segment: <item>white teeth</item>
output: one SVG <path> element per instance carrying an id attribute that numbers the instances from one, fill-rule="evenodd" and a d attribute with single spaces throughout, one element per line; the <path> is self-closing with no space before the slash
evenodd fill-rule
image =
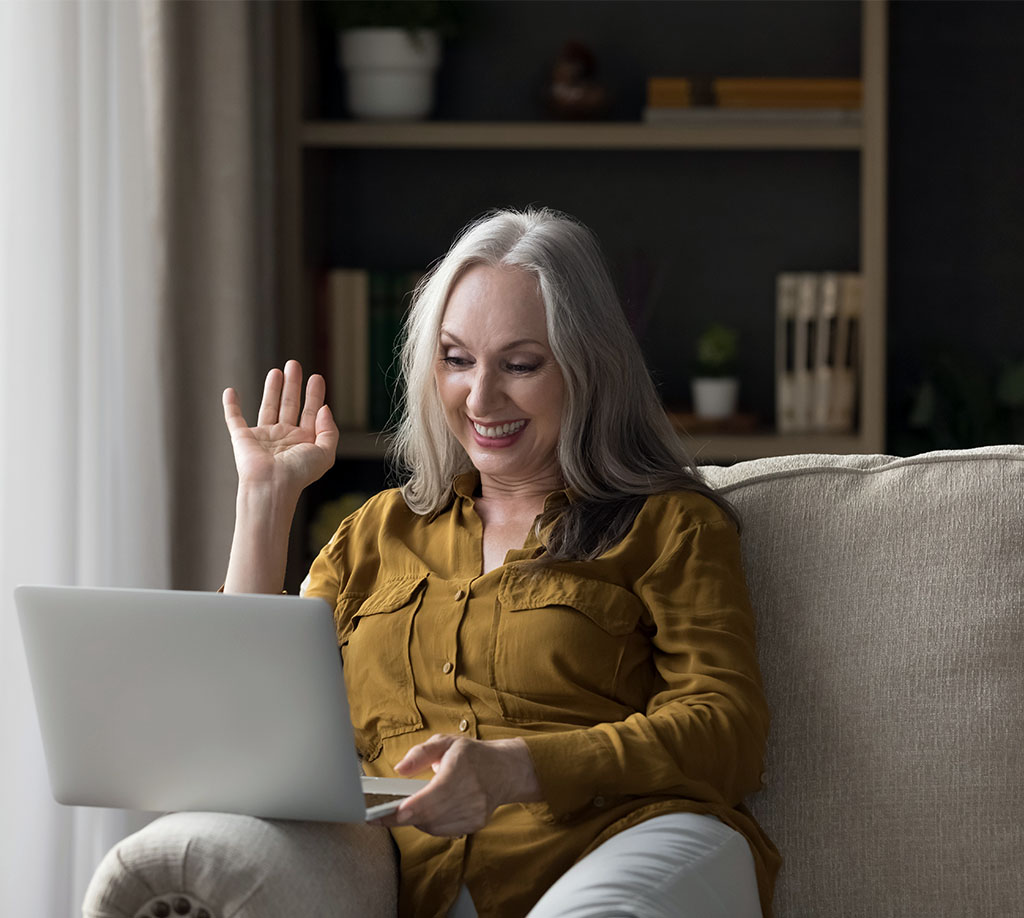
<path id="1" fill-rule="evenodd" d="M 473 421 L 475 430 L 482 436 L 490 438 L 498 438 L 507 436 L 520 430 L 526 423 L 524 420 L 507 423 L 493 427 L 485 427 Z"/>

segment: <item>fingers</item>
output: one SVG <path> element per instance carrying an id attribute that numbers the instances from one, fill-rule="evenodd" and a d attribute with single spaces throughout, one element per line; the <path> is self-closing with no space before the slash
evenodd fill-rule
<path id="1" fill-rule="evenodd" d="M 398 774 L 408 776 L 423 771 L 440 762 L 444 754 L 458 738 L 454 735 L 436 734 L 426 741 L 411 748 L 402 759 L 395 766 L 395 770 Z"/>
<path id="2" fill-rule="evenodd" d="M 396 772 L 407 775 L 431 768 L 437 772 L 428 786 L 403 801 L 395 813 L 381 820 L 382 824 L 390 826 L 414 825 L 427 833 L 442 836 L 459 836 L 477 831 L 486 825 L 496 804 L 487 788 L 495 776 L 488 764 L 486 743 L 448 735 L 436 735 L 429 740 L 411 749 L 396 767 Z"/>
<path id="3" fill-rule="evenodd" d="M 280 400 L 280 410 L 277 422 L 291 426 L 297 426 L 299 421 L 300 404 L 302 392 L 302 368 L 296 360 L 288 360 L 284 368 L 284 380 Z"/>
<path id="4" fill-rule="evenodd" d="M 233 433 L 237 430 L 246 430 L 248 426 L 242 413 L 240 403 L 237 394 L 233 388 L 227 388 L 224 392 L 222 398 L 225 420 L 229 432 Z"/>
<path id="5" fill-rule="evenodd" d="M 468 834 L 478 831 L 486 825 L 494 808 L 485 790 L 486 775 L 479 774 L 465 761 L 457 765 L 446 758 L 441 761 L 437 774 L 427 787 L 403 801 L 391 818 L 395 826 L 414 825 L 430 834 L 450 837 Z"/>
<path id="6" fill-rule="evenodd" d="M 339 432 L 330 409 L 327 405 L 323 405 L 317 414 L 315 421 L 315 444 L 332 458 L 336 456 L 339 437 Z"/>
<path id="7" fill-rule="evenodd" d="M 312 374 L 307 383 L 306 388 L 305 401 L 302 412 L 299 426 L 311 432 L 315 431 L 317 415 L 324 403 L 326 386 L 322 376 L 318 374 Z"/>
<path id="8" fill-rule="evenodd" d="M 298 361 L 290 360 L 285 363 L 284 369 L 273 368 L 267 374 L 257 422 L 258 426 L 272 426 L 278 423 L 293 426 L 300 426 L 300 408 L 302 400 L 302 368 Z M 309 378 L 306 390 L 306 403 L 301 415 L 301 426 L 311 433 L 319 433 L 317 422 L 320 410 L 324 404 L 325 386 L 322 376 L 315 374 Z M 333 419 L 323 428 L 329 431 Z"/>
<path id="9" fill-rule="evenodd" d="M 280 369 L 274 368 L 267 373 L 257 422 L 258 426 L 271 426 L 277 423 L 279 419 L 282 390 L 284 385 L 284 375 Z"/>

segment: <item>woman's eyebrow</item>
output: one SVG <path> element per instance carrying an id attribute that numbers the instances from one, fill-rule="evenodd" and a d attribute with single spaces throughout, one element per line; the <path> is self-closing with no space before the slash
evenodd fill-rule
<path id="1" fill-rule="evenodd" d="M 535 339 L 529 338 L 522 338 L 508 343 L 502 346 L 501 350 L 508 351 L 524 345 L 535 345 L 542 348 L 544 347 L 543 343 Z M 442 328 L 438 337 L 445 337 L 449 339 L 451 343 L 461 347 L 466 347 L 463 341 L 450 331 L 448 329 Z"/>

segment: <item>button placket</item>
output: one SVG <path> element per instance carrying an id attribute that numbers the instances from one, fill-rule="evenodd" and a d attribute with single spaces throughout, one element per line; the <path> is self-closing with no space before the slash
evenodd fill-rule
<path id="1" fill-rule="evenodd" d="M 455 667 L 454 661 L 457 657 L 457 648 L 453 646 L 449 655 L 449 658 L 444 661 L 440 669 L 444 675 L 450 675 L 454 673 Z M 460 586 L 454 591 L 453 598 L 456 603 L 461 603 L 468 598 L 468 590 Z"/>

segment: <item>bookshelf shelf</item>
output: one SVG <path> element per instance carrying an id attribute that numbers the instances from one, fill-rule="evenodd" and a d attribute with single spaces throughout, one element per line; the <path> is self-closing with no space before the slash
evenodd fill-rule
<path id="1" fill-rule="evenodd" d="M 456 122 L 384 123 L 333 121 L 308 121 L 302 125 L 301 142 L 305 148 L 367 149 L 460 149 L 719 150 L 860 150 L 863 144 L 863 130 L 853 119 L 836 122 L 785 121 L 766 117 L 719 123 L 681 124 L 617 122 L 583 124 L 534 122 Z"/>

